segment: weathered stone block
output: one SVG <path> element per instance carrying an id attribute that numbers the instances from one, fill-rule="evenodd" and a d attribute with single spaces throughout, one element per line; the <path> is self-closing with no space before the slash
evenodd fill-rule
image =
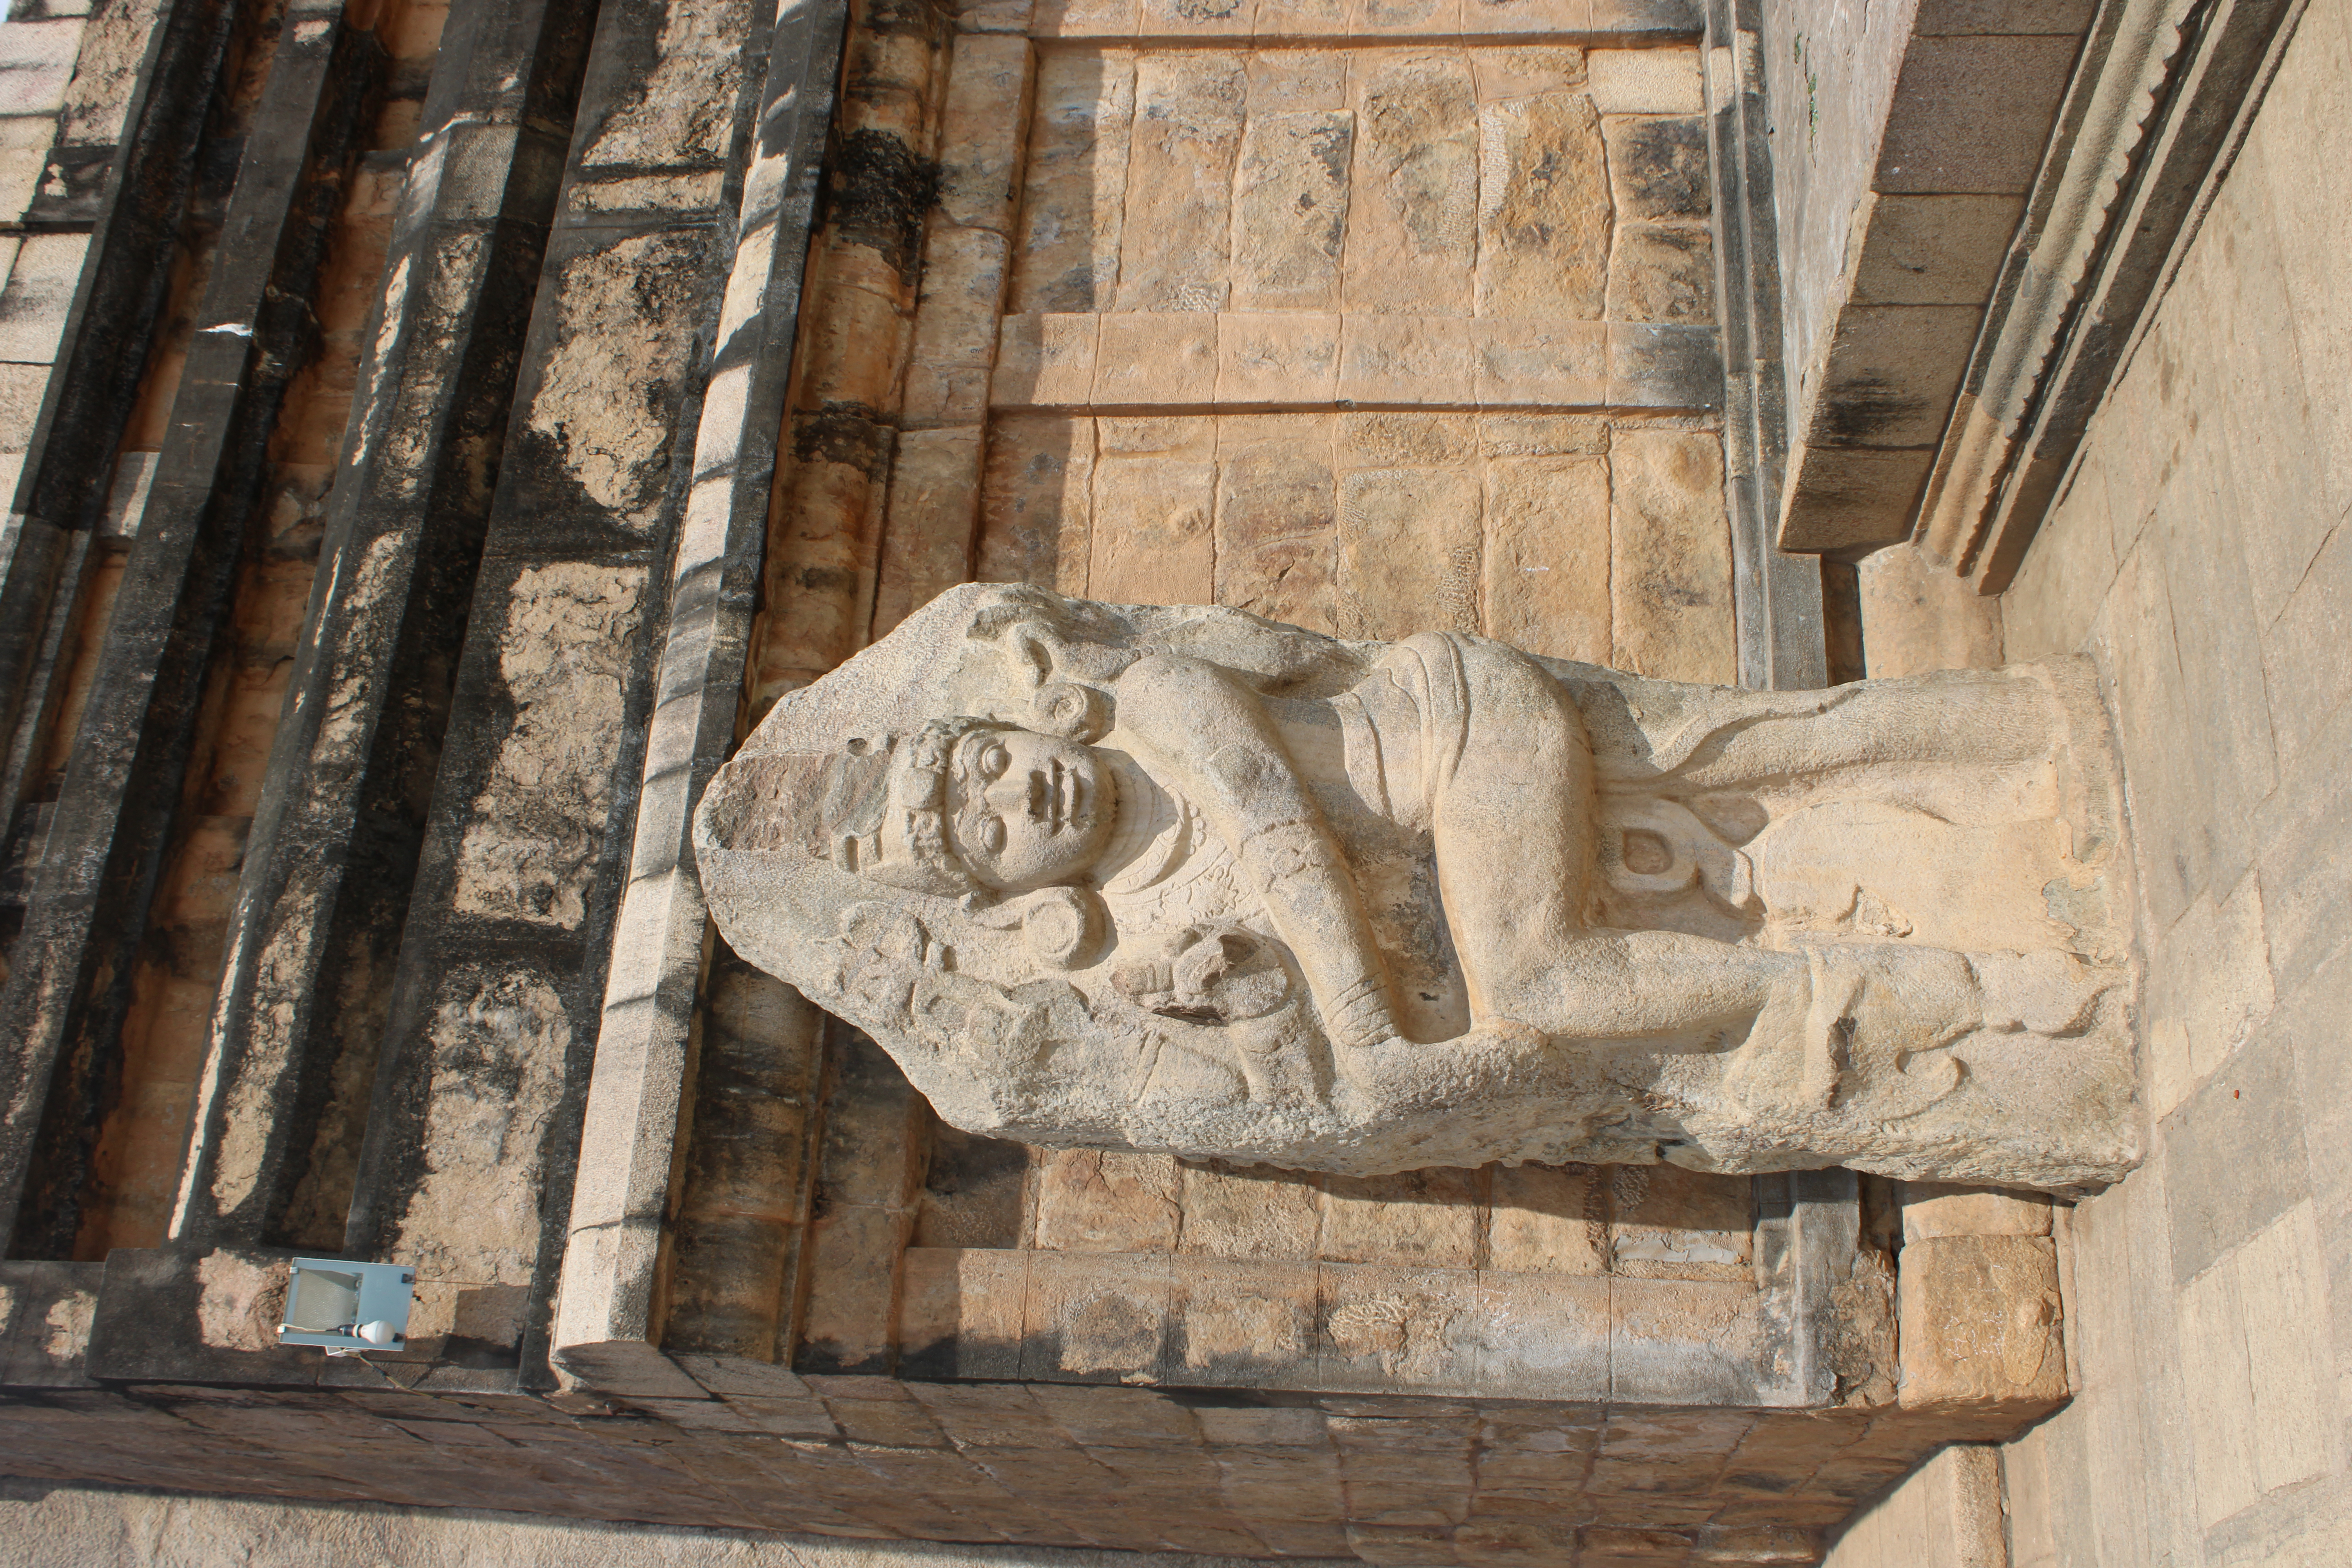
<path id="1" fill-rule="evenodd" d="M 1607 1222 L 1605 1203 L 1595 1167 L 1546 1165 L 1496 1166 L 1489 1173 L 1491 1191 L 1487 1244 L 1487 1268 L 1495 1272 L 1596 1275 L 1606 1272 Z"/>
<path id="2" fill-rule="evenodd" d="M 1657 36 L 1697 36 L 1706 27 L 1699 0 L 1591 0 L 1591 25 L 1596 32 L 1611 31 Z"/>
<path id="3" fill-rule="evenodd" d="M 1462 0 L 1462 31 L 1468 36 L 1536 36 L 1580 33 L 1586 29 L 1590 9 L 1583 0 Z"/>
<path id="4" fill-rule="evenodd" d="M 1685 1171 L 1675 1166 L 1626 1166 L 1612 1170 L 1607 1185 L 1612 1215 L 1611 1261 L 1612 1271 L 1629 1278 L 1751 1280 L 1751 1241 L 1754 1225 L 1752 1182 L 1745 1177 L 1725 1177 Z"/>
<path id="5" fill-rule="evenodd" d="M 1037 0 L 1029 28 L 1033 36 L 1041 38 L 1132 37 L 1138 31 L 1139 0 Z"/>
<path id="6" fill-rule="evenodd" d="M 1091 591 L 1112 600 L 1129 603 L 1205 604 L 1213 600 L 1214 541 L 1211 528 L 1216 472 L 1213 462 L 1193 459 L 1104 455 L 1097 463 L 1088 579 Z"/>
<path id="7" fill-rule="evenodd" d="M 1607 329 L 1600 322 L 1544 322 L 1482 319 L 1470 323 L 1475 363 L 1474 397 L 1482 407 L 1595 407 L 1604 400 L 1607 373 Z"/>
<path id="8" fill-rule="evenodd" d="M 1601 124 L 1607 149 L 1612 199 L 1618 223 L 1705 222 L 1712 213 L 1710 161 L 1705 119 L 1694 116 L 1620 116 L 1605 115 Z"/>
<path id="9" fill-rule="evenodd" d="M 1053 1382 L 1114 1382 L 1131 1374 L 1157 1381 L 1165 1378 L 1172 1286 L 1171 1259 L 1164 1255 L 1040 1252 L 1032 1253 L 1021 1373 L 1024 1380 Z"/>
<path id="10" fill-rule="evenodd" d="M 1403 1385 L 1435 1390 L 1467 1390 L 1475 1384 L 1476 1371 L 1476 1274 L 1469 1269 L 1410 1269 L 1373 1265 L 1320 1264 L 1320 1345 L 1317 1376 L 1322 1387 L 1381 1391 Z"/>
<path id="11" fill-rule="evenodd" d="M 1426 316 L 1471 314 L 1477 228 L 1479 136 L 1475 91 L 1466 59 L 1458 55 L 1373 55 L 1357 87 L 1358 136 L 1344 268 L 1347 310 Z"/>
<path id="12" fill-rule="evenodd" d="M 1124 311 L 1103 316 L 1090 403 L 1098 407 L 1206 406 L 1216 400 L 1219 315 L 1205 308 L 1198 310 Z"/>
<path id="13" fill-rule="evenodd" d="M 1026 1241 L 1026 1196 L 1034 1150 L 1005 1141 L 974 1137 L 940 1122 L 930 1130 L 930 1148 L 913 1239 L 914 1246 L 975 1247 L 1015 1247 Z"/>
<path id="14" fill-rule="evenodd" d="M 1608 316 L 1613 321 L 1702 323 L 1713 321 L 1715 313 L 1715 268 L 1711 237 L 1706 229 L 1683 226 L 1626 225 L 1618 228 L 1609 270 Z"/>
<path id="15" fill-rule="evenodd" d="M 1091 400 L 1096 374 L 1097 341 L 1102 318 L 1093 315 L 1007 315 L 1002 322 L 994 372 L 990 384 L 990 403 L 999 408 L 1086 406 Z"/>
<path id="16" fill-rule="evenodd" d="M 2311 1178 L 2291 1047 L 2273 1032 L 2239 1052 L 2159 1124 L 2167 1152 L 2173 1279 L 2180 1286 L 2309 1195 Z"/>
<path id="17" fill-rule="evenodd" d="M 1705 110 L 1698 49 L 1671 47 L 1637 49 L 1593 49 L 1587 59 L 1591 93 L 1594 104 L 1604 113 L 1694 115 Z"/>
<path id="18" fill-rule="evenodd" d="M 1855 224 L 1866 231 L 1862 256 L 1856 263 L 1851 299 L 1857 305 L 1931 305 L 1979 306 L 1990 298 L 2022 214 L 2023 198 L 2006 195 L 1873 195 Z"/>
<path id="19" fill-rule="evenodd" d="M 902 428 L 912 430 L 981 424 L 989 414 L 991 369 L 982 367 L 944 366 L 918 361 L 908 367 L 901 409 Z"/>
<path id="20" fill-rule="evenodd" d="M 1905 1244 L 1936 1237 L 1993 1235 L 2043 1237 L 2051 1235 L 2052 1219 L 2050 1200 L 2039 1194 L 2007 1192 L 2001 1189 L 1933 1183 L 1903 1183 L 1902 1211 Z"/>
<path id="21" fill-rule="evenodd" d="M 1328 405 L 1337 392 L 1341 318 L 1333 313 L 1224 313 L 1217 316 L 1215 402 L 1221 405 Z"/>
<path id="22" fill-rule="evenodd" d="M 899 1368 L 907 1376 L 929 1379 L 1013 1378 L 1020 1375 L 1031 1254 L 1025 1251 L 915 1247 L 906 1252 L 898 1340 Z"/>
<path id="23" fill-rule="evenodd" d="M 1607 403 L 1613 407 L 1703 410 L 1719 407 L 1723 398 L 1723 367 L 1718 336 L 1711 327 L 1677 324 L 1654 324 L 1613 321 L 1609 324 L 1609 379 Z"/>
<path id="24" fill-rule="evenodd" d="M 1334 310 L 1339 307 L 1339 258 L 1347 231 L 1355 117 L 1340 110 L 1314 110 L 1274 113 L 1254 112 L 1247 123 L 1238 154 L 1233 249 L 1233 306 L 1239 310 Z"/>
<path id="25" fill-rule="evenodd" d="M 1012 300 L 1013 309 L 1022 311 L 1098 311 L 1108 308 L 1118 280 L 1131 124 L 1135 110 L 1135 58 L 1132 50 L 1049 52 L 1038 63 L 1034 86 L 1036 110 L 1029 139 Z M 1051 36 L 1060 18 L 1040 13 L 1040 36 Z M 1134 0 L 1109 0 L 1109 9 L 1125 8 L 1131 31 Z"/>
<path id="26" fill-rule="evenodd" d="M 1813 447 L 1879 448 L 1932 448 L 1941 437 L 1982 315 L 1978 305 L 1853 306 L 1841 314 L 1834 337 L 1819 366 L 1807 368 L 1813 410 L 1805 440 Z"/>
<path id="27" fill-rule="evenodd" d="M 72 78 L 85 25 L 76 16 L 54 20 L 0 23 L 0 113 L 13 116 L 56 115 L 65 102 L 68 83 Z"/>
<path id="28" fill-rule="evenodd" d="M 1517 1398 L 1593 1400 L 1608 1397 L 1611 1383 L 1612 1280 L 1591 1274 L 1515 1273 L 1484 1270 L 1476 1287 L 1479 1384 L 1484 1392 Z"/>
<path id="29" fill-rule="evenodd" d="M 1463 319 L 1350 312 L 1343 320 L 1338 399 L 1343 405 L 1470 405 L 1475 399 L 1475 360 L 1472 349 L 1472 322 Z"/>
<path id="30" fill-rule="evenodd" d="M 1022 180 L 1022 156 L 1030 117 L 1033 50 L 1024 38 L 964 33 L 956 38 L 949 88 L 940 112 L 939 213 L 950 223 L 1010 233 Z"/>
<path id="31" fill-rule="evenodd" d="M 34 235 L 18 243 L 6 268 L 6 288 L 0 294 L 0 360 L 44 364 L 53 360 L 89 240 L 80 235 Z"/>
<path id="32" fill-rule="evenodd" d="M 1097 1253 L 1151 1253 L 1173 1251 L 1182 1215 L 1178 1199 L 1179 1168 L 1172 1157 L 1121 1151 L 1059 1150 L 1044 1154 L 1036 1184 L 1036 1245 L 1041 1248 Z"/>
<path id="33" fill-rule="evenodd" d="M 2095 8 L 2094 0 L 1923 0 L 1913 24 L 1914 33 L 1923 36 L 1984 34 L 2046 34 L 2079 37 L 2090 23 Z"/>
<path id="34" fill-rule="evenodd" d="M 1228 270 L 1233 183 L 1243 128 L 1244 81 L 1242 55 L 1224 51 L 1166 51 L 1139 54 L 1136 66 L 1136 126 L 1129 169 L 1117 298 L 1120 311 L 1212 311 L 1225 308 L 1229 296 Z"/>
<path id="35" fill-rule="evenodd" d="M 1608 421 L 1597 416 L 1496 411 L 1482 413 L 1477 423 L 1477 449 L 1486 458 L 1497 458 L 1606 455 L 1609 447 Z"/>
<path id="36" fill-rule="evenodd" d="M 1437 37 L 1459 31 L 1459 0 L 1349 0 L 1347 26 L 1350 38 Z"/>
<path id="37" fill-rule="evenodd" d="M 1329 626 L 1336 556 L 1336 483 L 1331 462 L 1330 416 L 1221 417 L 1215 521 L 1215 602 L 1295 624 Z"/>
<path id="38" fill-rule="evenodd" d="M 1142 0 L 1137 25 L 1138 36 L 1187 40 L 1221 37 L 1246 38 L 1253 30 L 1257 0 Z"/>
<path id="39" fill-rule="evenodd" d="M 933 225 L 925 252 L 925 271 L 910 351 L 913 362 L 943 366 L 985 368 L 993 361 L 1007 267 L 1007 240 L 994 230 Z"/>
<path id="40" fill-rule="evenodd" d="M 1873 188 L 1884 193 L 2021 193 L 2029 187 L 2045 150 L 2063 88 L 2080 46 L 2079 35 L 1922 37 L 1907 47 L 1881 140 Z"/>
<path id="41" fill-rule="evenodd" d="M 1586 83 L 1585 49 L 1573 45 L 1552 41 L 1528 41 L 1496 45 L 1472 45 L 1466 51 L 1475 79 L 1479 102 L 1491 105 L 1516 100 L 1581 89 Z"/>
<path id="42" fill-rule="evenodd" d="M 1345 37 L 1349 0 L 1257 0 L 1253 17 L 1253 35 L 1259 40 L 1340 39 Z M 1255 105 L 1266 101 L 1257 92 L 1254 80 L 1251 102 Z M 1262 52 L 1252 58 L 1262 69 L 1266 57 Z"/>
<path id="43" fill-rule="evenodd" d="M 1730 624 L 1730 544 L 1721 490 L 1721 455 L 1717 437 L 1706 432 L 1641 429 L 1620 425 L 1615 431 L 1612 455 L 1612 663 L 1621 668 L 1681 679 L 1730 681 L 1737 668 Z"/>
<path id="44" fill-rule="evenodd" d="M 802 1349 L 795 1364 L 828 1372 L 878 1373 L 887 1367 L 892 1350 L 889 1335 L 890 1306 L 897 1295 L 909 1219 L 902 1210 L 865 1205 L 842 1205 L 818 1214 L 811 1226 L 811 1283 L 800 1322 Z"/>
<path id="45" fill-rule="evenodd" d="M 1990 1403 L 2028 1410 L 2054 1404 L 2068 1392 L 2064 1359 L 2058 1329 L 2060 1311 L 2055 1249 L 2049 1239 L 2036 1237 L 1976 1236 L 1927 1238 L 1904 1247 L 1898 1277 L 1898 1309 L 1902 1366 L 1898 1400 L 1905 1408 Z"/>
<path id="46" fill-rule="evenodd" d="M 1792 453 L 1784 493 L 1780 546 L 1784 551 L 1826 552 L 1856 546 L 1895 542 L 1908 532 L 1910 517 L 1927 483 L 1935 455 L 1931 449 L 1885 450 L 1801 446 Z"/>
<path id="47" fill-rule="evenodd" d="M 974 576 L 982 581 L 1034 583 L 1068 591 L 1087 583 L 1096 428 L 1093 419 L 1011 415 L 991 423 L 983 476 L 980 530 L 974 551 Z"/>
<path id="48" fill-rule="evenodd" d="M 0 1265 L 0 1384 L 18 1389 L 88 1385 L 87 1361 L 90 1334 L 104 1268 L 103 1264 L 15 1260 Z"/>
<path id="49" fill-rule="evenodd" d="M 906 431 L 899 438 L 888 500 L 874 620 L 875 635 L 881 635 L 944 588 L 968 579 L 974 526 L 980 503 L 982 432 L 978 426 L 951 429 Z"/>
<path id="50" fill-rule="evenodd" d="M 1177 1383 L 1251 1387 L 1312 1385 L 1317 1352 L 1318 1269 L 1312 1262 L 1238 1261 L 1187 1255 L 1173 1263 L 1169 1376 Z"/>
<path id="51" fill-rule="evenodd" d="M 1616 1400 L 1666 1404 L 1736 1405 L 1755 1399 L 1759 1344 L 1765 1327 L 1753 1285 L 1674 1280 L 1617 1279 L 1612 1283 L 1612 1397 Z"/>
<path id="52" fill-rule="evenodd" d="M 1369 468 L 1346 473 L 1339 479 L 1339 585 L 1340 634 L 1354 637 L 1398 636 L 1426 627 L 1475 631 L 1483 504 L 1477 475 L 1454 469 Z"/>
<path id="53" fill-rule="evenodd" d="M 1604 663 L 1611 649 L 1609 475 L 1606 461 L 1591 458 L 1540 457 L 1491 459 L 1485 471 L 1482 617 L 1486 634 L 1540 654 Z"/>
<path id="54" fill-rule="evenodd" d="M 1485 105 L 1478 111 L 1480 186 L 1475 308 L 1481 317 L 1594 320 L 1601 317 L 1609 267 L 1610 202 L 1600 121 L 1591 97 L 1565 91 Z"/>
<path id="55" fill-rule="evenodd" d="M 1865 654 L 1869 677 L 1895 677 L 1942 668 L 1994 668 L 2002 662 L 2008 596 L 1986 596 L 1916 545 L 1874 552 L 1858 564 L 1857 584 L 1861 619 L 1867 631 Z"/>
<path id="56" fill-rule="evenodd" d="M 1377 1178 L 1328 1177 L 1323 1183 L 1322 1220 L 1317 1256 L 1328 1261 L 1468 1268 L 1476 1262 L 1476 1173 L 1440 1168 Z"/>
<path id="57" fill-rule="evenodd" d="M 1463 414 L 1432 414 L 1402 411 L 1384 413 L 1341 413 L 1335 423 L 1335 461 L 1340 468 L 1444 467 L 1467 463 L 1479 449 L 1479 420 Z"/>

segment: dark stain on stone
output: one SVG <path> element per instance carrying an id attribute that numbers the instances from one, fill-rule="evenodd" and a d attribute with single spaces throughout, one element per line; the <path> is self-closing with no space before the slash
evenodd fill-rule
<path id="1" fill-rule="evenodd" d="M 937 163 L 919 156 L 900 137 L 867 127 L 851 132 L 839 143 L 826 186 L 825 224 L 848 241 L 876 249 L 911 289 L 919 276 L 924 216 L 937 200 L 940 175 Z"/>
<path id="2" fill-rule="evenodd" d="M 1914 393 L 1882 376 L 1864 375 L 1843 380 L 1830 392 L 1817 423 L 1817 440 L 1827 446 L 1908 445 L 1909 441 L 1890 441 L 1888 437 L 1906 435 L 1906 428 L 1929 414 L 1926 403 Z"/>
<path id="3" fill-rule="evenodd" d="M 801 462 L 824 461 L 851 467 L 877 482 L 887 477 L 895 448 L 895 430 L 878 412 L 864 404 L 829 400 L 818 410 L 795 416 L 793 453 Z"/>
<path id="4" fill-rule="evenodd" d="M 815 593 L 839 593 L 855 589 L 857 582 L 856 574 L 845 569 L 814 566 L 799 568 L 793 574 L 794 584 L 805 591 Z"/>
<path id="5" fill-rule="evenodd" d="M 1703 117 L 1644 119 L 1631 122 L 1612 138 L 1611 159 L 1627 210 L 1619 216 L 1628 220 L 1706 219 L 1710 212 L 1708 149 Z"/>
<path id="6" fill-rule="evenodd" d="M 877 35 L 937 38 L 944 30 L 944 22 L 940 9 L 927 0 L 870 0 L 856 22 L 862 30 Z"/>

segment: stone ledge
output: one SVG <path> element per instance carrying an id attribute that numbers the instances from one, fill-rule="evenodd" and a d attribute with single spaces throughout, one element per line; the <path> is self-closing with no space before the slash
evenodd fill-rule
<path id="1" fill-rule="evenodd" d="M 1770 1376 L 1773 1303 L 1751 1283 L 1317 1262 L 1276 1265 L 1191 1256 L 919 1247 L 908 1250 L 901 1327 L 903 1368 L 921 1377 L 1512 1397 L 1779 1406 L 1793 1397 Z"/>
<path id="2" fill-rule="evenodd" d="M 966 16 L 966 27 L 987 32 L 1023 30 L 1040 41 L 1114 40 L 1140 43 L 1366 42 L 1487 41 L 1509 45 L 1558 41 L 1625 45 L 1693 40 L 1704 31 L 1704 18 L 1694 0 L 1402 0 L 1376 5 L 1359 0 L 1219 0 L 1181 6 L 1172 0 L 1036 0 L 1033 6 L 979 6 L 984 16 Z"/>
<path id="3" fill-rule="evenodd" d="M 1424 410 L 1622 408 L 1712 410 L 1722 405 L 1722 364 L 1713 326 L 1610 321 L 1560 321 L 1312 312 L 1153 311 L 1008 315 L 1003 321 L 990 401 L 996 411 L 1299 411 L 1390 405 Z"/>

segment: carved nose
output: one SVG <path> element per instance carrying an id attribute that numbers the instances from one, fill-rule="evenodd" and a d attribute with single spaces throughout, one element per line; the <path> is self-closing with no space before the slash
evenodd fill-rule
<path id="1" fill-rule="evenodd" d="M 1010 773 L 989 785 L 985 792 L 987 803 L 1002 814 L 1024 816 L 1042 820 L 1046 815 L 1050 798 L 1050 789 L 1042 772 L 1034 771 L 1024 773 Z"/>

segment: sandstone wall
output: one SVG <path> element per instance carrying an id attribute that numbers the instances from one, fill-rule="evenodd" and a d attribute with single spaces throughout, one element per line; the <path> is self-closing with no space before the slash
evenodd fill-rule
<path id="1" fill-rule="evenodd" d="M 2116 1188 L 2071 1210 L 2071 1310 L 2081 1389 L 2072 1405 L 2000 1452 L 2008 1561 L 2015 1564 L 2277 1564 L 2341 1561 L 2352 1504 L 2347 1371 L 2352 1368 L 2352 1164 L 2347 1162 L 2347 1066 L 2352 1064 L 2352 947 L 2347 947 L 2346 844 L 2352 839 L 2352 664 L 2345 654 L 2352 604 L 2352 413 L 2341 393 L 2352 363 L 2352 308 L 2341 285 L 2352 233 L 2352 5 L 2314 0 L 2147 337 L 2092 423 L 2082 459 L 2001 604 L 2007 656 L 2023 660 L 2078 648 L 2096 658 L 2116 710 L 2130 791 L 2147 965 L 2142 1091 L 2152 1124 L 2147 1164 Z M 1832 1556 L 1840 1568 L 1977 1563 L 1951 1542 L 1918 1546 L 1904 1522 L 1936 1506 L 1927 1475 L 1885 1501 Z"/>

